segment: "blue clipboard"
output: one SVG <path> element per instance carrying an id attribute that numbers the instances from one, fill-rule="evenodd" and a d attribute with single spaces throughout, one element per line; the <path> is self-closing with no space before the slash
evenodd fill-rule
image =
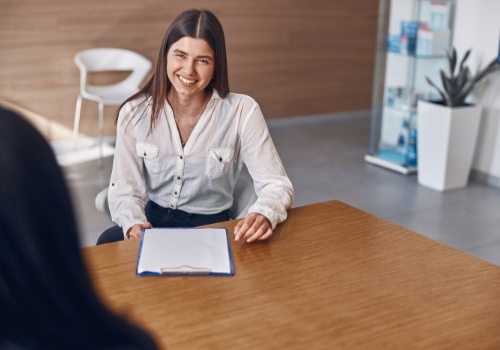
<path id="1" fill-rule="evenodd" d="M 136 271 L 137 276 L 192 276 L 213 275 L 230 276 L 234 275 L 234 267 L 227 229 L 223 228 L 154 228 L 145 230 L 142 234 L 138 252 Z"/>

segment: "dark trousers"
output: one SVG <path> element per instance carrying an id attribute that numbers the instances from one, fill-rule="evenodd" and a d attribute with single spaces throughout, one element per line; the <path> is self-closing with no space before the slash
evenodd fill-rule
<path id="1" fill-rule="evenodd" d="M 153 227 L 195 227 L 230 220 L 229 210 L 225 210 L 219 213 L 210 215 L 196 214 L 192 214 L 181 210 L 162 207 L 150 200 L 145 207 L 145 213 L 147 220 L 151 223 Z M 116 225 L 104 231 L 97 240 L 97 245 L 125 240 L 122 228 Z"/>

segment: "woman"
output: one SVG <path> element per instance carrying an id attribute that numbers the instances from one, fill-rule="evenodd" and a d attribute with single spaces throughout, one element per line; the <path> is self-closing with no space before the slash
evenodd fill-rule
<path id="1" fill-rule="evenodd" d="M 108 311 L 97 298 L 81 257 L 76 223 L 64 178 L 50 147 L 40 134 L 26 121 L 14 113 L 0 109 L 0 246 L 0 349 L 157 349 L 155 343 L 145 332 Z"/>
<path id="2" fill-rule="evenodd" d="M 177 16 L 169 28 L 162 43 L 155 72 L 144 88 L 125 102 L 118 111 L 116 149 L 108 196 L 112 218 L 121 228 L 110 228 L 100 237 L 98 244 L 129 238 L 139 238 L 143 228 L 158 227 L 190 227 L 228 220 L 234 186 L 244 163 L 253 179 L 258 199 L 249 209 L 249 214 L 235 226 L 235 239 L 249 241 L 268 239 L 276 225 L 285 220 L 293 201 L 294 192 L 272 141 L 263 116 L 256 102 L 250 97 L 229 92 L 225 41 L 222 26 L 214 14 L 206 10 L 188 10 Z"/>

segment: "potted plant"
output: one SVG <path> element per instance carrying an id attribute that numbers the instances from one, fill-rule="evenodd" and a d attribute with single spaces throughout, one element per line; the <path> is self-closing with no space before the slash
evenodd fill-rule
<path id="1" fill-rule="evenodd" d="M 466 63 L 471 51 L 467 51 L 457 67 L 457 54 L 455 48 L 447 53 L 449 72 L 440 71 L 442 87 L 440 87 L 427 77 L 427 82 L 436 89 L 441 97 L 440 101 L 419 101 L 417 122 L 418 138 L 417 146 L 418 158 L 418 183 L 424 186 L 439 191 L 443 191 L 465 187 L 468 180 L 479 129 L 481 113 L 481 107 L 467 102 L 467 98 L 480 81 L 491 73 L 500 69 L 500 65 L 495 59 L 483 69 L 472 75 Z"/>

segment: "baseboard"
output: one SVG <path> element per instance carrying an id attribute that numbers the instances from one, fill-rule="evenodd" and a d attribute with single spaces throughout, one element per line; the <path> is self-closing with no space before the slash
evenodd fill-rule
<path id="1" fill-rule="evenodd" d="M 302 116 L 298 116 L 279 118 L 267 119 L 266 122 L 270 130 L 277 129 L 302 127 L 304 126 L 319 125 L 335 121 L 361 119 L 369 120 L 370 116 L 371 110 L 359 110 L 357 111 L 337 112 L 335 113 L 321 114 Z"/>
<path id="2" fill-rule="evenodd" d="M 478 171 L 473 169 L 472 171 L 471 169 L 470 179 L 483 184 L 498 188 L 500 188 L 500 177 L 495 176 Z"/>

